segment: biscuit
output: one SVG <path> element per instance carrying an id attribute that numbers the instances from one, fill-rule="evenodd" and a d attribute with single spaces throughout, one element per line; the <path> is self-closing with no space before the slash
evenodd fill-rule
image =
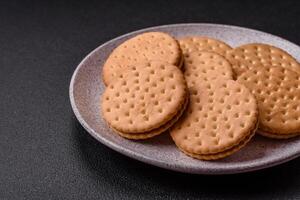
<path id="1" fill-rule="evenodd" d="M 137 64 L 144 61 L 148 61 L 157 60 L 164 61 L 170 64 L 175 65 L 180 67 L 182 60 L 182 53 L 179 45 L 177 41 L 171 36 L 165 33 L 159 32 L 146 32 L 129 39 L 114 49 L 107 59 L 103 67 L 102 77 L 105 85 L 108 85 L 114 77 L 116 77 L 119 72 L 124 70 L 128 66 Z"/>
<path id="2" fill-rule="evenodd" d="M 257 132 L 264 136 L 281 139 L 293 137 L 300 135 L 300 76 L 293 71 L 281 66 L 276 66 L 270 65 L 268 66 L 263 66 L 259 67 L 253 66 L 239 76 L 237 81 L 243 84 L 250 89 L 252 93 L 256 96 L 258 103 L 260 115 L 259 120 L 259 127 Z"/>
<path id="3" fill-rule="evenodd" d="M 124 133 L 112 128 L 115 132 L 116 132 L 121 136 L 128 139 L 138 140 L 143 139 L 147 139 L 153 137 L 162 133 L 166 131 L 172 126 L 176 123 L 176 122 L 181 116 L 186 108 L 186 107 L 188 104 L 188 98 L 189 100 L 188 96 L 185 101 L 185 102 L 180 109 L 178 114 L 169 121 L 160 127 L 147 132 L 135 134 L 131 133 Z"/>
<path id="4" fill-rule="evenodd" d="M 201 51 L 203 52 L 194 52 L 188 53 L 185 55 L 184 64 L 184 75 L 189 86 L 196 83 L 198 79 L 202 80 L 202 79 L 206 80 L 210 78 L 216 77 L 224 79 L 232 80 L 233 78 L 233 73 L 231 65 L 224 57 L 215 53 Z"/>
<path id="5" fill-rule="evenodd" d="M 300 135 L 298 134 L 300 133 L 294 134 L 289 134 L 285 135 L 281 134 L 271 133 L 260 130 L 257 130 L 258 133 L 263 136 L 275 139 L 287 139 L 292 138 Z"/>
<path id="6" fill-rule="evenodd" d="M 219 153 L 215 154 L 198 154 L 187 152 L 182 149 L 179 148 L 180 150 L 191 157 L 198 159 L 205 160 L 214 160 L 223 158 L 229 156 L 234 153 L 236 152 L 246 145 L 255 134 L 255 130 L 257 129 L 254 129 L 245 139 L 238 144 L 231 148 Z"/>
<path id="7" fill-rule="evenodd" d="M 236 48 L 232 50 L 227 52 L 226 57 L 231 63 L 236 77 L 237 77 L 244 72 L 253 67 L 270 66 L 279 66 L 296 72 L 300 74 L 300 68 L 299 64 L 293 57 L 283 50 L 276 47 L 270 45 L 264 44 L 252 43 L 254 44 L 247 44 Z"/>
<path id="8" fill-rule="evenodd" d="M 151 61 L 142 63 L 129 67 L 129 69 L 121 74 L 119 76 L 114 82 L 110 83 L 103 94 L 101 103 L 102 113 L 104 118 L 112 128 L 122 133 L 137 134 L 142 134 L 156 129 L 164 125 L 176 116 L 185 103 L 187 96 L 187 86 L 183 75 L 180 69 L 173 65 L 159 61 Z"/>
<path id="9" fill-rule="evenodd" d="M 219 55 L 214 53 L 202 52 L 191 53 L 185 64 L 185 74 L 190 94 L 190 102 L 184 114 L 170 130 L 171 136 L 177 146 L 186 154 L 195 158 L 207 160 L 212 160 L 221 158 L 230 155 L 238 150 L 246 144 L 254 134 L 257 126 L 258 118 L 258 111 L 256 99 L 244 85 L 240 84 L 235 81 L 231 80 L 232 69 L 224 66 L 231 66 L 226 59 Z M 223 62 L 215 62 L 213 65 L 205 59 L 213 55 L 211 60 L 223 59 Z M 199 65 L 200 58 L 204 59 L 204 63 Z M 188 75 L 192 70 L 194 75 Z M 225 65 L 219 63 L 227 63 Z M 191 60 L 196 62 L 189 62 Z"/>
<path id="10" fill-rule="evenodd" d="M 217 53 L 224 56 L 225 54 L 226 56 L 226 52 L 232 49 L 229 45 L 219 40 L 214 39 L 206 37 L 194 36 L 190 36 L 192 37 L 188 37 L 182 38 L 178 40 L 183 53 L 185 55 L 192 52 L 197 51 L 205 51 Z"/>

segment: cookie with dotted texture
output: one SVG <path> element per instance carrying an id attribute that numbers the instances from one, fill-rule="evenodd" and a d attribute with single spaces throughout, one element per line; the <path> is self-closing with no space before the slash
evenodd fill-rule
<path id="1" fill-rule="evenodd" d="M 249 44 L 243 45 L 232 50 L 227 52 L 226 57 L 231 63 L 236 77 L 237 77 L 244 72 L 254 67 L 269 66 L 274 66 L 272 67 L 278 66 L 294 71 L 300 74 L 300 67 L 298 62 L 293 57 L 283 50 L 279 48 L 270 45 L 264 44 L 253 43 Z"/>
<path id="2" fill-rule="evenodd" d="M 188 102 L 189 98 L 187 97 L 184 103 L 180 109 L 178 114 L 166 123 L 158 128 L 154 129 L 150 131 L 145 132 L 136 134 L 134 133 L 126 133 L 118 131 L 115 129 L 111 128 L 121 136 L 126 138 L 135 140 L 146 139 L 151 138 L 162 133 L 166 131 L 177 122 L 177 121 L 182 115 L 188 104 Z"/>
<path id="3" fill-rule="evenodd" d="M 142 134 L 156 129 L 164 125 L 177 116 L 184 107 L 187 96 L 187 86 L 183 75 L 180 69 L 174 65 L 159 61 L 151 61 L 132 66 L 118 77 L 115 81 L 109 84 L 102 96 L 101 106 L 103 116 L 110 126 L 119 132 L 131 134 Z"/>
<path id="4" fill-rule="evenodd" d="M 194 84 L 199 80 L 207 80 L 216 77 L 223 79 L 232 80 L 233 78 L 233 73 L 231 65 L 224 57 L 212 52 L 199 51 L 195 52 L 192 52 L 186 55 L 184 61 L 184 75 L 189 86 L 190 85 Z"/>
<path id="5" fill-rule="evenodd" d="M 230 155 L 244 146 L 254 134 L 258 123 L 258 111 L 256 101 L 254 97 L 246 87 L 232 80 L 223 81 L 222 79 L 214 79 L 216 80 L 211 80 L 205 84 L 204 82 L 190 87 L 191 94 L 190 99 L 190 103 L 184 115 L 172 128 L 171 135 L 177 146 L 185 152 L 194 157 L 206 160 L 210 160 L 222 158 Z"/>
<path id="6" fill-rule="evenodd" d="M 194 36 L 190 36 L 192 37 L 185 37 L 178 40 L 181 48 L 183 52 L 183 55 L 186 55 L 192 52 L 197 51 L 205 51 L 217 53 L 224 56 L 225 54 L 226 56 L 226 52 L 232 49 L 229 45 L 222 41 L 206 37 Z"/>
<path id="7" fill-rule="evenodd" d="M 259 124 L 258 133 L 264 136 L 274 138 L 283 139 L 293 137 L 300 135 L 300 76 L 292 70 L 279 66 L 268 65 L 270 66 L 257 67 L 253 67 L 243 73 L 238 77 L 237 81 L 243 84 L 250 89 L 252 93 L 256 96 L 258 103 L 260 115 L 259 118 Z"/>
<path id="8" fill-rule="evenodd" d="M 223 66 L 231 66 L 224 57 L 223 61 L 226 65 L 217 62 L 213 65 L 205 60 L 204 64 L 199 65 L 198 62 L 190 62 L 187 60 L 185 64 L 185 74 L 190 94 L 190 102 L 184 114 L 175 125 L 171 128 L 170 133 L 172 138 L 179 149 L 188 155 L 197 159 L 210 160 L 218 159 L 228 156 L 242 148 L 251 138 L 255 133 L 258 121 L 258 109 L 255 97 L 251 93 L 244 85 L 240 84 L 235 81 L 231 80 L 232 69 Z M 202 52 L 197 52 L 190 55 L 189 59 L 201 61 L 201 59 L 207 58 L 206 55 L 214 53 Z M 213 60 L 218 59 L 222 59 L 222 56 L 216 54 Z M 193 75 L 198 73 L 198 76 Z"/>
<path id="9" fill-rule="evenodd" d="M 183 152 L 191 157 L 198 159 L 205 160 L 214 160 L 223 158 L 229 156 L 234 153 L 236 152 L 246 145 L 255 134 L 255 131 L 251 131 L 253 132 L 248 136 L 241 142 L 237 145 L 229 149 L 217 154 L 204 154 L 206 155 L 201 154 L 197 154 L 188 152 L 182 149 L 179 149 Z"/>
<path id="10" fill-rule="evenodd" d="M 134 65 L 144 61 L 149 61 L 156 60 L 163 61 L 176 66 L 180 67 L 182 63 L 182 53 L 179 44 L 173 37 L 166 33 L 160 32 L 146 32 L 129 39 L 114 49 L 107 59 L 103 67 L 102 76 L 105 85 L 107 85 L 116 77 L 118 73 L 123 71 L 127 66 Z"/>

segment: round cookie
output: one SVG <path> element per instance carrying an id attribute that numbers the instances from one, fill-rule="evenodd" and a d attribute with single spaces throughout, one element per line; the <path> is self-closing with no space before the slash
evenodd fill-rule
<path id="1" fill-rule="evenodd" d="M 194 36 L 190 36 L 192 37 L 187 37 L 179 39 L 179 43 L 184 55 L 186 55 L 194 51 L 205 51 L 217 53 L 224 56 L 225 54 L 226 56 L 226 52 L 232 49 L 229 45 L 219 40 L 214 39 L 206 37 Z"/>
<path id="2" fill-rule="evenodd" d="M 147 139 L 153 137 L 162 133 L 166 131 L 172 126 L 176 123 L 176 122 L 181 116 L 186 108 L 188 101 L 189 98 L 186 98 L 185 102 L 180 109 L 178 114 L 166 123 L 160 127 L 147 132 L 135 134 L 133 133 L 124 133 L 116 130 L 112 128 L 113 130 L 119 134 L 119 135 L 128 139 L 138 140 L 143 139 Z"/>
<path id="3" fill-rule="evenodd" d="M 254 97 L 246 87 L 232 80 L 232 71 L 227 60 L 218 54 L 206 52 L 195 52 L 191 53 L 185 64 L 185 74 L 190 94 L 190 102 L 184 114 L 175 125 L 171 128 L 170 132 L 171 136 L 175 143 L 182 151 L 188 155 L 198 159 L 211 160 L 222 158 L 235 152 L 244 146 L 251 138 L 254 134 L 257 126 L 258 118 L 258 110 L 256 101 Z M 198 63 L 203 60 L 202 64 Z"/>
<path id="4" fill-rule="evenodd" d="M 258 115 L 257 105 L 254 97 L 246 87 L 232 80 L 216 79 L 200 83 L 190 88 L 191 94 L 190 99 L 190 103 L 184 115 L 172 128 L 171 135 L 177 146 L 189 155 L 198 155 L 200 159 L 218 159 L 229 155 L 235 152 L 245 145 L 255 133 Z"/>
<path id="5" fill-rule="evenodd" d="M 270 66 L 280 66 L 287 69 L 292 70 L 300 74 L 300 66 L 296 59 L 295 59 L 290 55 L 286 52 L 276 47 L 270 45 L 264 44 L 252 43 L 254 44 L 249 44 L 243 45 L 232 50 L 227 52 L 226 58 L 231 62 L 234 72 L 237 77 L 244 72 L 253 67 Z"/>
<path id="6" fill-rule="evenodd" d="M 179 45 L 177 41 L 171 36 L 165 33 L 161 32 L 146 32 L 138 35 L 126 41 L 114 49 L 107 59 L 104 65 L 102 74 L 105 85 L 107 85 L 116 77 L 118 73 L 123 71 L 127 66 L 134 65 L 146 61 L 158 60 L 167 62 L 168 63 L 180 67 L 182 60 L 182 53 Z"/>
<path id="7" fill-rule="evenodd" d="M 180 69 L 173 65 L 159 61 L 151 61 L 132 66 L 118 77 L 115 81 L 109 84 L 102 96 L 102 113 L 104 118 L 111 127 L 122 133 L 141 134 L 161 127 L 178 114 L 187 97 L 187 86 L 183 75 Z"/>
<path id="8" fill-rule="evenodd" d="M 205 160 L 214 160 L 223 158 L 229 156 L 234 153 L 236 152 L 246 145 L 255 134 L 255 130 L 257 129 L 254 129 L 250 135 L 241 142 L 233 147 L 222 152 L 215 154 L 196 154 L 184 151 L 184 150 L 179 148 L 180 150 L 191 157 L 198 159 Z"/>
<path id="9" fill-rule="evenodd" d="M 233 79 L 233 73 L 231 65 L 224 57 L 215 53 L 211 52 L 200 51 L 198 52 L 193 52 L 186 54 L 184 61 L 184 75 L 186 78 L 187 84 L 190 85 L 195 84 L 196 81 L 200 79 L 206 79 L 214 77 L 231 80 Z"/>
<path id="10" fill-rule="evenodd" d="M 300 76 L 293 71 L 279 66 L 273 66 L 269 66 L 257 67 L 253 67 L 243 73 L 238 77 L 237 81 L 243 84 L 250 89 L 257 99 L 260 113 L 259 120 L 259 126 L 258 133 L 264 136 L 274 138 L 283 139 L 293 137 L 300 135 Z"/>

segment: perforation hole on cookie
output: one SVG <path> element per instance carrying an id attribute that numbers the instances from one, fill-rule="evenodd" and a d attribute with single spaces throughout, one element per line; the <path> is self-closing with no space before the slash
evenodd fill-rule
<path id="1" fill-rule="evenodd" d="M 212 116 L 214 117 L 211 117 L 212 122 L 216 122 L 217 121 L 217 117 L 216 116 Z"/>
<path id="2" fill-rule="evenodd" d="M 203 116 L 204 118 L 208 118 L 208 114 L 206 113 L 204 113 Z"/>
<path id="3" fill-rule="evenodd" d="M 106 96 L 104 99 L 107 101 L 111 100 L 110 99 L 109 96 Z"/>
<path id="4" fill-rule="evenodd" d="M 203 107 L 201 105 L 197 107 L 198 112 L 199 111 L 202 111 L 203 109 Z"/>
<path id="5" fill-rule="evenodd" d="M 231 105 L 227 105 L 226 108 L 227 110 L 231 110 L 232 108 L 232 106 Z"/>
<path id="6" fill-rule="evenodd" d="M 199 132 L 195 132 L 194 135 L 195 137 L 199 137 L 200 135 L 200 133 Z M 198 145 L 202 145 L 202 142 L 200 141 L 199 140 Z"/>
<path id="7" fill-rule="evenodd" d="M 134 84 L 139 84 L 139 80 L 137 79 L 135 79 L 134 82 Z M 126 85 L 126 84 L 125 83 L 125 85 Z"/>
<path id="8" fill-rule="evenodd" d="M 195 122 L 199 122 L 199 117 L 196 117 L 192 120 Z"/>
<path id="9" fill-rule="evenodd" d="M 120 107 L 120 104 L 116 104 L 115 107 L 117 109 L 121 108 Z"/>
<path id="10" fill-rule="evenodd" d="M 158 111 L 159 113 L 163 113 L 163 109 L 161 108 L 159 108 Z"/>
<path id="11" fill-rule="evenodd" d="M 207 84 L 206 87 L 207 89 L 211 89 L 213 87 L 209 84 Z"/>
<path id="12" fill-rule="evenodd" d="M 240 122 L 239 126 L 242 128 L 245 128 L 245 123 L 244 122 Z"/>
<path id="13" fill-rule="evenodd" d="M 207 107 L 207 111 L 211 111 L 209 112 L 214 111 L 214 107 L 212 105 L 214 104 L 210 103 L 209 105 L 211 105 Z"/>
<path id="14" fill-rule="evenodd" d="M 248 110 L 246 110 L 245 113 L 246 116 L 250 116 L 251 114 L 252 113 Z"/>
<path id="15" fill-rule="evenodd" d="M 296 111 L 296 110 L 300 110 L 300 106 L 298 105 L 294 105 L 293 104 L 292 109 Z"/>
<path id="16" fill-rule="evenodd" d="M 214 138 L 217 136 L 216 132 L 212 131 L 211 130 L 210 136 Z"/>
<path id="17" fill-rule="evenodd" d="M 213 124 L 212 127 L 212 129 L 216 130 L 218 128 L 217 124 Z"/>
<path id="18" fill-rule="evenodd" d="M 267 122 L 271 122 L 272 120 L 273 119 L 269 116 L 264 116 L 266 117 L 262 120 L 265 120 Z"/>
<path id="19" fill-rule="evenodd" d="M 231 129 L 231 125 L 227 123 L 226 125 L 225 123 L 225 129 L 230 130 Z"/>
<path id="20" fill-rule="evenodd" d="M 229 131 L 231 132 L 228 132 L 228 136 L 232 139 L 234 138 L 234 134 L 233 131 Z"/>
<path id="21" fill-rule="evenodd" d="M 220 98 L 219 102 L 222 104 L 224 104 L 225 100 L 224 98 Z"/>
<path id="22" fill-rule="evenodd" d="M 142 118 L 146 121 L 149 121 L 149 116 L 146 115 Z"/>
<path id="23" fill-rule="evenodd" d="M 127 86 L 127 81 L 125 80 L 123 81 L 122 82 L 122 86 Z"/>

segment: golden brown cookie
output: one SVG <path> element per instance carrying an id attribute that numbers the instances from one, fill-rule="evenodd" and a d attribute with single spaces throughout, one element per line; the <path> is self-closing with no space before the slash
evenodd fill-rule
<path id="1" fill-rule="evenodd" d="M 162 133 L 166 131 L 177 122 L 177 121 L 182 115 L 188 104 L 188 102 L 189 98 L 187 97 L 184 103 L 180 109 L 179 110 L 178 114 L 166 123 L 163 125 L 153 130 L 142 133 L 134 134 L 136 133 L 124 133 L 112 128 L 113 130 L 119 134 L 119 135 L 128 139 L 138 140 L 143 139 L 147 139 L 153 137 Z"/>
<path id="2" fill-rule="evenodd" d="M 276 47 L 270 45 L 264 44 L 252 43 L 254 44 L 249 44 L 243 45 L 232 50 L 227 52 L 226 58 L 229 60 L 232 65 L 234 72 L 237 77 L 244 72 L 251 68 L 256 67 L 266 66 L 268 67 L 273 66 L 273 67 L 277 66 L 294 71 L 300 74 L 300 68 L 299 64 L 293 57 L 283 50 Z"/>
<path id="3" fill-rule="evenodd" d="M 217 53 L 224 56 L 225 54 L 226 56 L 226 52 L 232 49 L 229 45 L 219 40 L 214 39 L 206 37 L 196 36 L 190 36 L 192 37 L 187 37 L 179 39 L 180 46 L 182 50 L 184 55 L 186 55 L 189 53 L 196 51 L 205 51 Z"/>
<path id="4" fill-rule="evenodd" d="M 189 59 L 196 62 L 185 62 L 185 75 L 189 89 L 190 95 L 190 102 L 184 114 L 179 120 L 171 129 L 170 134 L 176 145 L 186 154 L 195 158 L 209 160 L 218 159 L 229 155 L 235 152 L 245 145 L 254 134 L 257 126 L 258 118 L 258 110 L 256 101 L 254 97 L 246 87 L 230 79 L 232 72 L 230 68 L 224 66 L 230 65 L 224 57 L 222 62 L 217 62 L 213 63 L 207 61 L 207 54 L 214 54 L 213 60 L 222 59 L 221 55 L 205 52 L 198 52 L 190 54 Z M 197 63 L 204 58 L 204 63 L 200 65 Z M 192 75 L 188 75 L 189 73 L 198 74 L 198 76 Z"/>
<path id="5" fill-rule="evenodd" d="M 233 73 L 231 65 L 224 57 L 213 52 L 197 51 L 198 52 L 193 52 L 186 54 L 184 61 L 184 75 L 189 86 L 190 85 L 195 84 L 196 81 L 204 79 L 205 80 L 210 79 L 214 77 L 231 80 L 233 79 Z"/>
<path id="6" fill-rule="evenodd" d="M 124 68 L 144 61 L 148 61 L 157 60 L 166 62 L 170 64 L 175 65 L 179 67 L 182 62 L 182 53 L 179 45 L 177 41 L 171 36 L 166 33 L 158 32 L 146 32 L 138 35 L 126 41 L 113 50 L 113 51 L 109 56 L 104 65 L 102 74 L 105 85 L 108 85 L 114 77 L 116 77 L 118 73 L 124 71 Z"/>
<path id="7" fill-rule="evenodd" d="M 122 133 L 137 134 L 143 134 L 161 127 L 177 116 L 184 107 L 187 96 L 187 86 L 183 75 L 179 68 L 173 65 L 159 61 L 154 61 L 150 62 L 144 62 L 131 67 L 123 73 L 113 82 L 108 85 L 102 97 L 102 106 L 101 106 L 104 119 L 106 120 L 111 127 Z"/>
<path id="8" fill-rule="evenodd" d="M 215 154 L 196 154 L 184 151 L 184 150 L 179 148 L 180 150 L 191 157 L 198 159 L 205 160 L 214 160 L 223 158 L 229 156 L 234 153 L 236 152 L 246 145 L 255 134 L 255 130 L 257 129 L 254 129 L 245 139 L 238 144 L 231 148 L 222 152 Z"/>
<path id="9" fill-rule="evenodd" d="M 243 84 L 250 89 L 257 99 L 260 113 L 259 122 L 259 127 L 258 132 L 262 135 L 273 138 L 277 138 L 281 139 L 288 138 L 300 135 L 300 76 L 293 71 L 283 67 L 270 65 L 268 66 L 263 66 L 259 67 L 253 66 L 239 76 L 237 81 Z"/>

